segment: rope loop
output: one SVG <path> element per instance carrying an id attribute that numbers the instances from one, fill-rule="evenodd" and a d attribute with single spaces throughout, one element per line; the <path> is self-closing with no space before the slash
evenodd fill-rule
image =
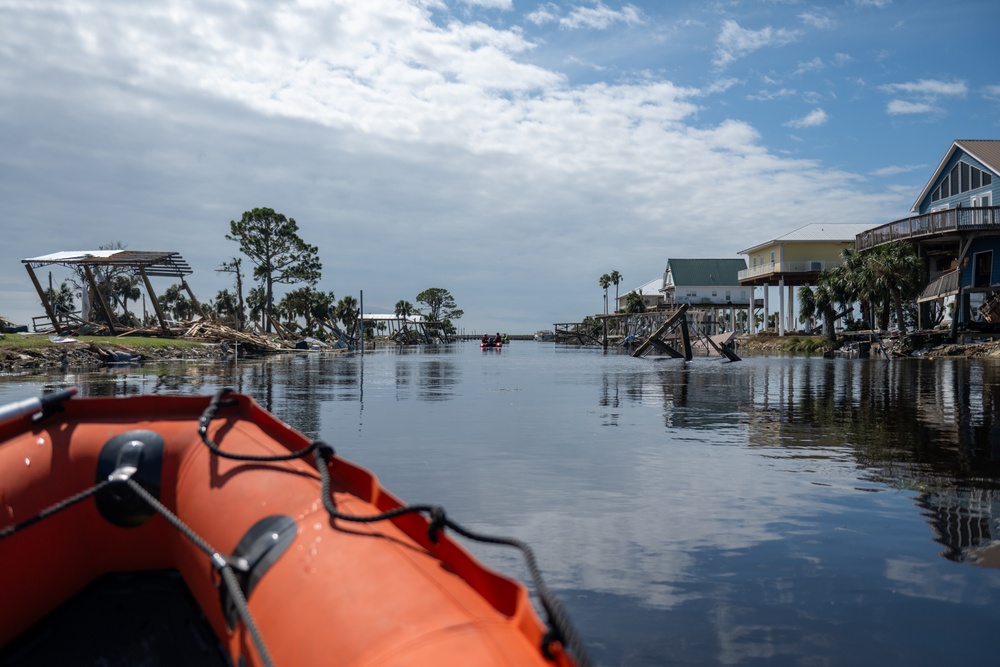
<path id="1" fill-rule="evenodd" d="M 444 508 L 440 506 L 433 506 L 430 510 L 430 518 L 428 528 L 428 537 L 431 542 L 437 546 L 440 534 L 448 524 L 448 520 Z"/>
<path id="2" fill-rule="evenodd" d="M 321 440 L 317 440 L 312 443 L 314 450 L 314 456 L 318 465 L 321 459 L 326 465 L 330 465 L 336 453 L 333 446 Z"/>

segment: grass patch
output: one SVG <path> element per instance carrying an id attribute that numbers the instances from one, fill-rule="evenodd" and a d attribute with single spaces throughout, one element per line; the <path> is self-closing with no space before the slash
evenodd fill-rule
<path id="1" fill-rule="evenodd" d="M 137 336 L 124 337 L 110 336 L 87 336 L 83 335 L 72 337 L 83 343 L 92 343 L 102 347 L 126 347 L 132 349 L 143 349 L 176 348 L 183 349 L 204 347 L 202 343 L 186 339 L 145 337 Z M 46 334 L 2 334 L 0 338 L 0 347 L 15 349 L 40 349 L 68 345 L 64 343 L 53 343 Z"/>
<path id="2" fill-rule="evenodd" d="M 821 353 L 829 347 L 829 341 L 823 337 L 802 337 L 794 336 L 787 339 L 786 348 L 789 352 L 811 354 Z"/>

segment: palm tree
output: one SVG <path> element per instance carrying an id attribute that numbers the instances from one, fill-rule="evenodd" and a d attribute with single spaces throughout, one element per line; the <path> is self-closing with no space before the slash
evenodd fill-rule
<path id="1" fill-rule="evenodd" d="M 623 281 L 623 276 L 617 270 L 613 270 L 609 276 L 611 284 L 614 285 L 616 290 L 615 295 L 615 309 L 616 313 L 618 309 L 618 285 Z"/>
<path id="2" fill-rule="evenodd" d="M 336 315 L 343 323 L 349 336 L 353 336 L 353 328 L 358 318 L 358 301 L 352 296 L 349 295 L 342 298 L 338 303 L 335 310 Z"/>
<path id="3" fill-rule="evenodd" d="M 626 304 L 624 309 L 626 313 L 642 313 L 646 310 L 644 302 L 641 295 L 636 291 L 631 291 L 626 296 Z"/>
<path id="4" fill-rule="evenodd" d="M 238 323 L 236 297 L 227 289 L 223 289 L 218 292 L 211 306 L 214 315 L 224 322 Z"/>
<path id="5" fill-rule="evenodd" d="M 409 316 L 412 315 L 415 309 L 413 305 L 409 301 L 403 300 L 399 300 L 395 305 L 395 314 L 398 320 L 406 321 Z M 397 324 L 401 330 L 403 325 L 397 320 Z"/>
<path id="6" fill-rule="evenodd" d="M 608 274 L 603 274 L 599 279 L 599 283 L 600 287 L 604 290 L 604 314 L 608 314 L 608 289 L 611 283 L 611 276 Z"/>
<path id="7" fill-rule="evenodd" d="M 406 318 L 413 314 L 414 310 L 414 306 L 409 301 L 403 300 L 399 300 L 395 305 L 395 315 L 400 318 Z"/>
<path id="8" fill-rule="evenodd" d="M 896 324 L 900 334 L 907 334 L 903 307 L 904 301 L 909 302 L 918 296 L 923 287 L 923 271 L 922 262 L 909 244 L 897 242 L 884 246 L 880 246 L 877 260 L 890 294 L 891 300 L 895 314 Z"/>
<path id="9" fill-rule="evenodd" d="M 276 310 L 284 315 L 288 323 L 297 323 L 297 317 L 303 317 L 306 323 L 305 330 L 306 335 L 312 336 L 313 330 L 312 305 L 314 298 L 314 292 L 310 286 L 289 291 L 276 306 Z"/>
<path id="10" fill-rule="evenodd" d="M 823 320 L 823 329 L 825 337 L 831 341 L 835 339 L 835 323 L 837 316 L 834 306 L 837 301 L 837 295 L 833 283 L 834 279 L 828 271 L 820 271 L 815 287 L 801 286 L 798 291 L 800 316 L 799 317 L 800 322 L 804 322 L 816 316 L 821 316 Z"/>
<path id="11" fill-rule="evenodd" d="M 261 330 L 263 329 L 263 321 L 266 296 L 263 287 L 252 287 L 247 296 L 246 304 L 249 310 L 249 320 L 258 325 Z"/>
<path id="12" fill-rule="evenodd" d="M 181 286 L 177 284 L 173 284 L 166 289 L 163 294 L 157 298 L 163 308 L 172 315 L 175 320 L 186 320 L 194 308 L 183 292 Z"/>
<path id="13" fill-rule="evenodd" d="M 311 317 L 321 322 L 333 319 L 335 316 L 335 297 L 333 291 L 328 292 L 314 291 L 312 297 L 309 308 Z M 322 332 L 322 323 L 320 329 Z"/>
<path id="14" fill-rule="evenodd" d="M 874 327 L 874 315 L 881 300 L 878 281 L 873 273 L 871 264 L 865 256 L 850 249 L 845 249 L 842 253 L 843 263 L 832 270 L 834 283 L 836 292 L 844 299 L 840 302 L 845 304 L 845 311 L 847 305 L 856 302 L 860 303 L 862 320 L 870 327 Z"/>

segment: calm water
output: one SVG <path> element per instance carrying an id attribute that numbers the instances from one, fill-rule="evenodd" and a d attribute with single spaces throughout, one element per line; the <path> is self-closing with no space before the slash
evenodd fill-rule
<path id="1" fill-rule="evenodd" d="M 1000 647 L 1000 560 L 1000 493 L 1000 363 L 981 361 L 870 361 L 759 357 L 732 364 L 704 358 L 685 364 L 517 341 L 504 350 L 481 351 L 475 343 L 346 357 L 306 354 L 238 364 L 165 364 L 87 373 L 0 377 L 0 402 L 36 395 L 44 388 L 73 383 L 86 395 L 157 393 L 207 394 L 224 385 L 240 390 L 310 436 L 325 438 L 340 454 L 374 470 L 388 488 L 406 501 L 443 503 L 451 517 L 473 529 L 522 538 L 534 546 L 550 586 L 560 594 L 599 665 L 995 665 Z M 517 556 L 498 547 L 469 546 L 483 561 L 515 577 L 526 576 Z"/>

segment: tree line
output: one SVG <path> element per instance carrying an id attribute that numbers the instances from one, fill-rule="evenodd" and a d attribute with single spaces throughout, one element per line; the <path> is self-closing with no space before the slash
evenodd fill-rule
<path id="1" fill-rule="evenodd" d="M 835 335 L 835 322 L 844 317 L 848 329 L 868 328 L 886 330 L 893 318 L 900 333 L 907 334 L 908 326 L 916 323 L 916 300 L 925 286 L 922 261 L 910 245 L 901 241 L 876 247 L 861 253 L 848 249 L 843 250 L 841 264 L 829 270 L 821 271 L 814 286 L 803 286 L 798 289 L 800 323 L 822 319 L 823 334 L 832 339 Z M 856 304 L 860 304 L 861 318 L 857 321 L 851 316 Z M 944 312 L 939 310 L 935 315 L 938 324 L 943 318 Z"/>
<path id="2" fill-rule="evenodd" d="M 219 291 L 214 298 L 204 303 L 193 300 L 184 284 L 172 284 L 157 297 L 161 309 L 173 319 L 185 321 L 200 316 L 230 325 L 239 330 L 251 327 L 267 333 L 278 327 L 285 329 L 293 327 L 303 334 L 324 338 L 324 323 L 342 324 L 348 336 L 356 335 L 361 315 L 357 299 L 349 295 L 337 300 L 333 292 L 315 288 L 323 276 L 318 247 L 302 240 L 296 220 L 268 208 L 256 208 L 245 212 L 239 220 L 231 220 L 225 238 L 238 244 L 239 254 L 222 261 L 216 272 L 233 274 L 233 291 L 227 288 Z M 151 324 L 132 310 L 141 298 L 140 277 L 127 267 L 108 267 L 96 277 L 97 286 L 119 323 L 136 327 Z M 464 314 L 446 288 L 431 287 L 418 293 L 414 299 L 423 311 L 404 298 L 396 302 L 395 315 L 401 319 L 416 315 L 437 323 L 449 334 L 455 331 L 454 321 Z M 81 268 L 76 268 L 73 277 L 56 287 L 51 285 L 43 292 L 56 314 L 75 313 L 74 297 L 79 296 L 83 309 L 89 288 Z M 252 268 L 249 290 L 244 283 L 246 261 Z M 119 242 L 99 247 L 102 250 L 120 250 L 126 247 Z M 83 319 L 99 323 L 104 316 L 96 311 L 92 317 L 85 313 Z M 293 287 L 278 298 L 275 287 L 280 285 Z"/>

